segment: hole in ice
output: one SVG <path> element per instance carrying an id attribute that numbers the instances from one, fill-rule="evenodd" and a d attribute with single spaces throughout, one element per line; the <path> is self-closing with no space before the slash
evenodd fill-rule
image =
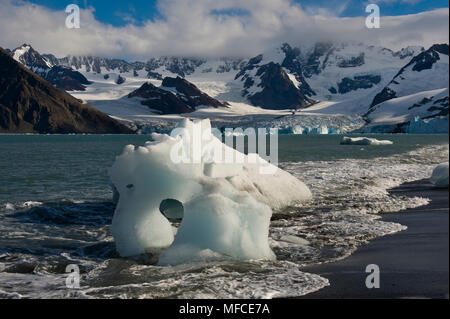
<path id="1" fill-rule="evenodd" d="M 183 205 L 180 201 L 173 199 L 166 199 L 161 202 L 159 210 L 168 219 L 172 221 L 179 221 L 183 219 L 184 213 L 184 209 Z"/>

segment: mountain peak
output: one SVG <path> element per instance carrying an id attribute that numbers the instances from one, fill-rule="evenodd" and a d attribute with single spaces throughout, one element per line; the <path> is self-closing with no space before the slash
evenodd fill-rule
<path id="1" fill-rule="evenodd" d="M 449 44 L 435 44 L 428 50 L 432 50 L 445 55 L 449 55 Z"/>
<path id="2" fill-rule="evenodd" d="M 8 52 L 0 48 L 0 104 L 0 132 L 19 133 L 131 133 L 131 130 L 122 125 L 105 114 L 89 106 L 81 104 L 78 100 L 67 93 L 56 88 L 12 58 Z"/>
<path id="3" fill-rule="evenodd" d="M 270 62 L 262 65 L 257 65 L 249 63 L 237 76 L 235 80 L 240 80 L 243 84 L 244 89 L 242 93 L 253 105 L 268 109 L 292 109 L 301 108 L 312 104 L 312 101 L 306 97 L 303 91 L 294 84 L 289 76 L 279 63 Z"/>
<path id="4" fill-rule="evenodd" d="M 12 55 L 15 60 L 23 64 L 33 71 L 37 69 L 46 70 L 50 69 L 53 65 L 30 45 L 25 43 L 23 45 L 17 48 L 12 51 Z"/>

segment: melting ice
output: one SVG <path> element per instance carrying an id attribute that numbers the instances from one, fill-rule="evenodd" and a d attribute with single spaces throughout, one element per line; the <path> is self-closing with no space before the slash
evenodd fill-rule
<path id="1" fill-rule="evenodd" d="M 112 224 L 112 233 L 121 256 L 131 256 L 164 249 L 159 260 L 159 264 L 176 264 L 199 260 L 233 259 L 238 260 L 272 260 L 276 257 L 269 246 L 268 237 L 272 210 L 311 199 L 311 193 L 306 185 L 290 174 L 275 167 L 255 154 L 244 155 L 222 143 L 217 137 L 212 134 L 209 120 L 192 122 L 184 119 L 180 127 L 188 133 L 175 138 L 168 135 L 152 134 L 153 142 L 147 142 L 144 147 L 126 146 L 122 155 L 118 157 L 110 171 L 111 181 L 119 194 L 119 198 Z M 184 210 L 183 220 L 175 236 L 170 222 L 160 211 L 161 203 L 169 199 L 182 203 Z M 201 132 L 201 144 L 207 146 L 196 160 L 191 143 L 187 143 L 188 136 L 193 137 L 196 130 Z M 175 150 L 188 155 L 188 161 L 176 163 L 171 156 Z M 235 163 L 222 161 L 224 154 L 231 154 L 233 158 L 242 157 L 243 161 Z M 270 173 L 265 175 L 263 168 Z"/>

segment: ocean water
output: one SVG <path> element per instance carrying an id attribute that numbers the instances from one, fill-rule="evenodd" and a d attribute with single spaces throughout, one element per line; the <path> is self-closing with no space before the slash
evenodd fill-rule
<path id="1" fill-rule="evenodd" d="M 392 212 L 428 204 L 428 199 L 392 196 L 386 191 L 405 182 L 429 177 L 435 165 L 448 160 L 448 135 L 370 135 L 375 138 L 392 140 L 395 145 L 377 146 L 339 146 L 340 135 L 305 136 L 281 135 L 279 142 L 280 166 L 305 182 L 312 190 L 315 199 L 298 206 L 288 207 L 274 214 L 270 230 L 270 243 L 277 256 L 277 262 L 235 262 L 195 263 L 171 267 L 159 267 L 147 256 L 131 259 L 120 258 L 115 251 L 114 242 L 109 229 L 114 211 L 108 181 L 108 169 L 126 144 L 143 145 L 150 137 L 143 135 L 126 136 L 102 135 L 0 135 L 0 298 L 253 298 L 298 296 L 318 290 L 329 284 L 326 278 L 302 272 L 301 267 L 308 264 L 329 262 L 348 256 L 358 247 L 377 237 L 406 229 L 402 225 L 380 221 L 380 214 Z M 68 289 L 65 283 L 67 276 L 65 269 L 68 264 L 78 265 L 81 272 L 80 289 Z"/>

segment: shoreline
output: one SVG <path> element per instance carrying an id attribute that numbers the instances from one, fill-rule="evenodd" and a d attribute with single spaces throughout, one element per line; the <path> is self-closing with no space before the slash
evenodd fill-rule
<path id="1" fill-rule="evenodd" d="M 422 180 L 404 184 L 388 191 L 392 194 L 411 197 L 418 196 L 430 198 L 428 205 L 395 213 L 382 214 L 382 221 L 399 223 L 408 227 L 407 230 L 375 239 L 366 245 L 360 247 L 349 257 L 339 261 L 325 264 L 302 267 L 302 271 L 319 275 L 329 279 L 331 285 L 318 291 L 298 298 L 305 299 L 375 299 L 408 298 L 426 298 L 449 299 L 449 202 L 448 189 L 437 189 L 426 180 Z M 365 284 L 366 278 L 369 274 L 365 272 L 366 266 L 374 263 L 380 267 L 380 289 L 368 289 Z"/>

